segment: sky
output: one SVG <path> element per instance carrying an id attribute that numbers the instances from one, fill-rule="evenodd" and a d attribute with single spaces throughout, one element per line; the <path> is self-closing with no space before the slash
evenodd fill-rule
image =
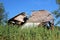
<path id="1" fill-rule="evenodd" d="M 1 1 L 4 5 L 5 11 L 8 12 L 8 19 L 12 18 L 13 17 L 22 12 L 26 12 L 27 15 L 31 15 L 31 12 L 34 10 L 47 10 L 51 12 L 57 9 L 58 5 L 56 4 L 56 0 L 0 0 L 0 3 Z"/>

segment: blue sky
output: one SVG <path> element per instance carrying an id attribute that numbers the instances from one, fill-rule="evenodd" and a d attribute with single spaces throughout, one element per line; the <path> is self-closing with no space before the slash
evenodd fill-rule
<path id="1" fill-rule="evenodd" d="M 8 17 L 9 19 L 22 12 L 25 12 L 29 15 L 31 15 L 32 10 L 47 10 L 51 12 L 54 10 L 56 10 L 58 6 L 57 5 L 55 0 L 0 0 L 0 3 L 1 1 L 4 5 L 6 12 L 8 12 Z"/>

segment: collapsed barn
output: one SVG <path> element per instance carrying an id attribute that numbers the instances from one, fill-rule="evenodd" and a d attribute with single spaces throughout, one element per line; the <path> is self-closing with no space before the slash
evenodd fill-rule
<path id="1" fill-rule="evenodd" d="M 23 25 L 27 20 L 28 19 L 25 13 L 26 12 L 23 12 L 19 14 L 12 18 L 8 20 L 8 24 L 11 24 L 16 25 L 14 24 L 19 25 Z"/>
<path id="2" fill-rule="evenodd" d="M 38 26 L 42 26 L 40 25 L 47 26 L 51 26 L 49 28 L 53 29 L 54 25 L 54 19 L 50 12 L 49 12 L 45 10 L 41 10 L 37 11 L 33 11 L 31 16 L 29 18 L 27 17 L 25 12 L 23 12 L 12 18 L 8 20 L 8 23 L 11 24 L 15 24 L 20 25 L 24 27 L 27 26 L 25 27 L 29 27 L 33 25 Z"/>

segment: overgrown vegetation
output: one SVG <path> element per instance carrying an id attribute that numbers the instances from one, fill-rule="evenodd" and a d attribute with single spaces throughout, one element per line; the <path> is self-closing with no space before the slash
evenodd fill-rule
<path id="1" fill-rule="evenodd" d="M 2 3 L 0 3 L 0 40 L 60 40 L 60 27 L 55 27 L 54 30 L 48 30 L 48 29 L 42 27 L 24 28 L 24 29 L 21 29 L 22 28 L 15 25 L 13 26 L 13 25 L 3 25 L 3 23 L 5 23 L 6 22 L 7 23 L 7 14 L 5 14 L 5 9 Z M 56 26 L 57 24 L 60 24 L 60 0 L 56 0 L 57 4 L 59 5 L 58 9 L 54 11 L 53 11 L 53 14 L 54 14 L 55 18 L 57 18 L 58 21 L 57 22 L 55 26 Z M 55 19 L 56 20 L 56 19 Z M 59 20 L 58 19 L 59 19 Z"/>
<path id="2" fill-rule="evenodd" d="M 20 29 L 22 28 L 15 25 L 15 26 L 10 25 L 8 26 L 9 25 L 4 26 L 0 25 L 0 40 L 60 40 L 60 31 L 57 26 L 57 28 L 54 28 L 54 30 L 49 30 L 45 28 L 41 27 L 36 27 L 30 28 Z"/>

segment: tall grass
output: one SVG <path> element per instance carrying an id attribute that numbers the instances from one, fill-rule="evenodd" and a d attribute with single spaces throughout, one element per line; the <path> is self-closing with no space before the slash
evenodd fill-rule
<path id="1" fill-rule="evenodd" d="M 29 28 L 21 29 L 21 27 L 19 27 L 15 25 L 16 26 L 8 25 L 4 26 L 0 25 L 0 40 L 60 40 L 60 30 L 58 28 L 54 28 L 54 30 L 49 30 L 45 28 L 41 27 L 37 27 Z"/>

